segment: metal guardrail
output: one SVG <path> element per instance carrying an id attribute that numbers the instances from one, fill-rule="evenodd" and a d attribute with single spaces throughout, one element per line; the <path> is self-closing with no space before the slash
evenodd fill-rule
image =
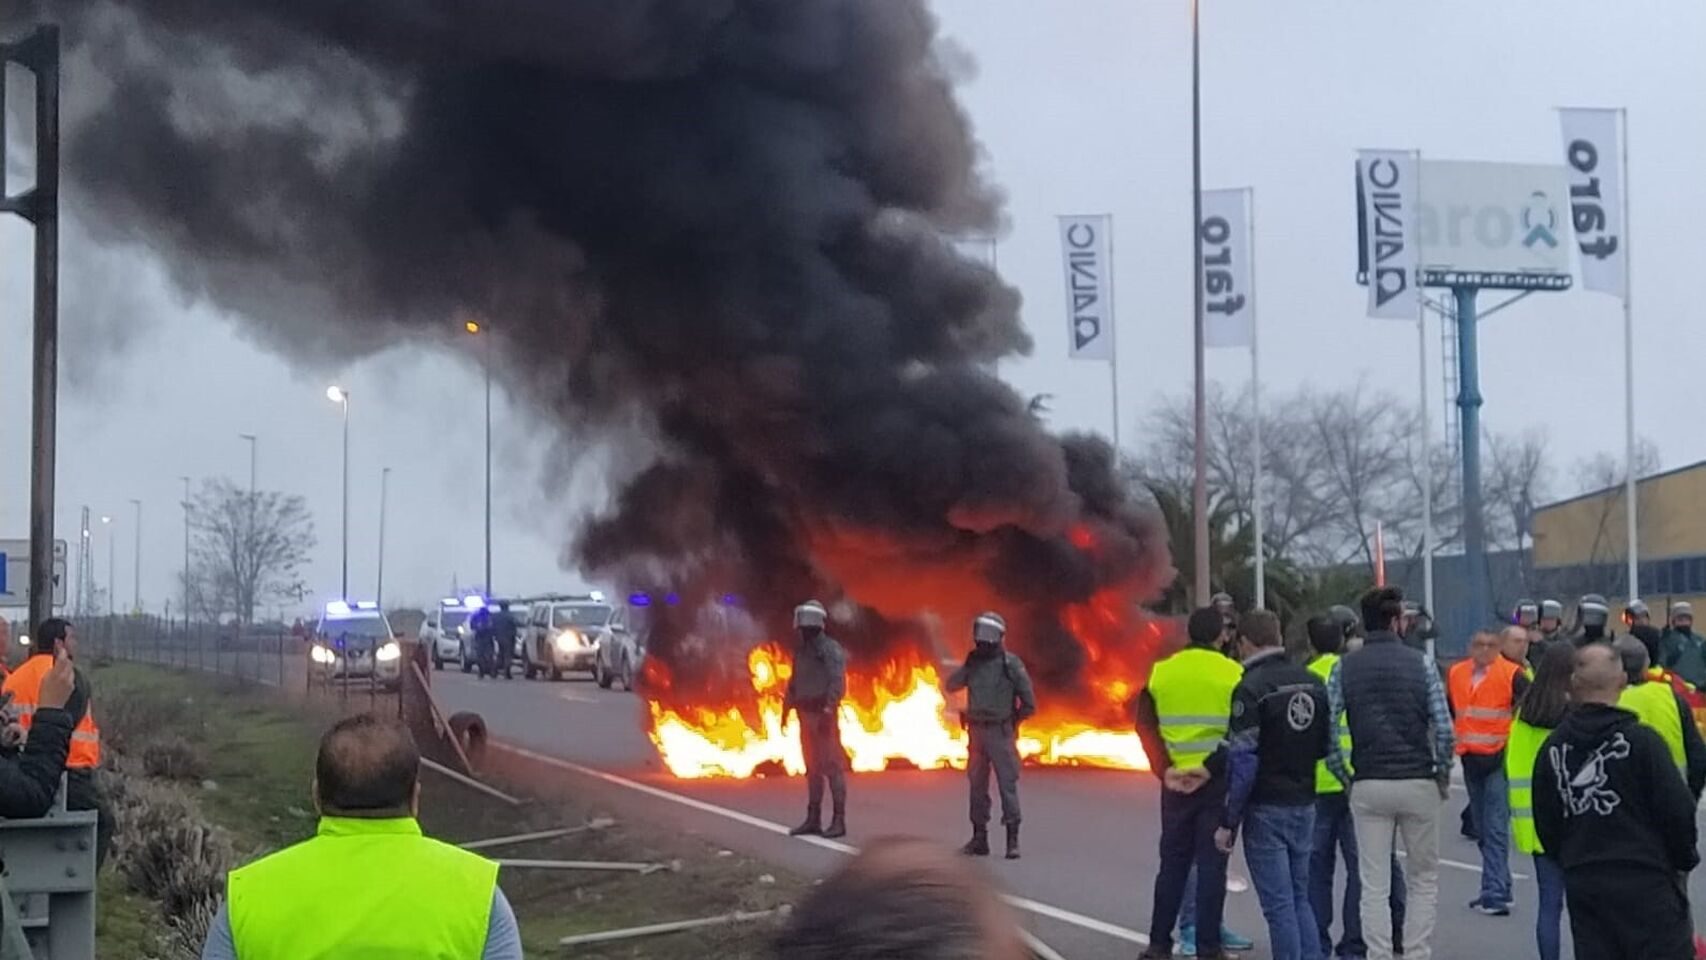
<path id="1" fill-rule="evenodd" d="M 45 817 L 32 819 L 0 819 L 0 894 L 11 898 L 29 951 L 22 960 L 88 960 L 95 955 L 96 885 L 96 812 L 66 810 L 64 806 L 64 782 L 54 807 Z M 10 957 L 5 943 L 0 939 L 0 956 Z"/>

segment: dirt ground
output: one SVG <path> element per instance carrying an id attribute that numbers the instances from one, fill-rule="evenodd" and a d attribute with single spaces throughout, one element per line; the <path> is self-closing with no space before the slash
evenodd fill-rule
<path id="1" fill-rule="evenodd" d="M 556 839 L 481 851 L 495 857 L 618 861 L 667 864 L 669 869 L 645 874 L 503 868 L 499 881 L 516 910 L 528 955 L 610 958 L 762 957 L 776 926 L 768 921 L 586 947 L 560 948 L 558 938 L 572 934 L 775 907 L 796 900 L 805 886 L 801 879 L 695 839 L 628 822 L 577 794 L 572 785 L 550 789 L 517 808 L 429 771 L 423 774 L 421 822 L 428 834 L 453 843 L 585 824 L 604 817 L 617 820 L 613 826 Z M 317 740 L 334 710 L 287 701 L 274 692 L 226 678 L 127 663 L 114 663 L 94 670 L 96 702 L 104 733 L 116 750 L 140 754 L 148 743 L 175 733 L 189 742 L 205 768 L 190 786 L 205 817 L 229 835 L 241 862 L 311 835 L 315 823 L 308 792 Z M 122 957 L 165 956 L 149 941 L 152 904 L 128 894 L 109 869 L 102 886 L 100 956 Z M 493 783 L 520 798 L 522 787 Z"/>

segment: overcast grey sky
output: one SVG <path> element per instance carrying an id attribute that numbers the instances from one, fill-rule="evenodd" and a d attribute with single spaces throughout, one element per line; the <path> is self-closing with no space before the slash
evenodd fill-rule
<path id="1" fill-rule="evenodd" d="M 1557 105 L 1628 107 L 1638 432 L 1655 440 L 1666 468 L 1706 458 L 1701 361 L 1706 352 L 1694 279 L 1702 272 L 1706 199 L 1698 173 L 1706 159 L 1706 5 L 1673 3 L 1287 2 L 1205 0 L 1203 14 L 1203 186 L 1255 188 L 1259 320 L 1265 382 L 1277 390 L 1366 376 L 1412 402 L 1416 391 L 1414 326 L 1364 319 L 1364 293 L 1356 284 L 1352 160 L 1358 147 L 1416 148 L 1435 158 L 1557 162 Z M 232 319 L 167 286 L 154 264 L 92 249 L 73 222 L 66 226 L 58 529 L 74 545 L 79 506 L 115 517 L 117 597 L 128 603 L 132 581 L 133 497 L 143 500 L 142 601 L 153 610 L 174 590 L 182 552 L 181 475 L 247 477 L 246 432 L 260 435 L 260 485 L 305 494 L 316 516 L 319 541 L 307 582 L 324 597 L 337 592 L 339 565 L 339 411 L 323 394 L 332 381 L 352 391 L 351 593 L 373 593 L 380 468 L 392 466 L 386 596 L 421 603 L 481 576 L 480 375 L 471 355 L 420 352 L 406 345 L 341 369 L 292 369 L 244 339 Z M 1191 296 L 1188 6 L 1186 0 L 934 0 L 945 37 L 977 63 L 961 94 L 986 150 L 989 173 L 1008 193 L 1010 227 L 999 248 L 1000 272 L 1023 292 L 1036 354 L 1001 369 L 1020 391 L 1053 393 L 1056 426 L 1106 431 L 1110 413 L 1105 367 L 1067 360 L 1055 214 L 1111 212 L 1115 218 L 1116 295 L 1128 445 L 1159 396 L 1189 389 Z M 1613 298 L 1579 291 L 1536 295 L 1491 319 L 1481 331 L 1484 419 L 1493 430 L 1546 429 L 1557 464 L 1622 445 L 1621 311 Z M 603 494 L 596 475 L 548 476 L 542 456 L 546 433 L 500 400 L 496 425 L 495 582 L 506 593 L 574 586 L 579 578 L 559 565 L 575 517 Z M 19 219 L 0 220 L 0 538 L 27 535 L 29 230 Z M 1236 388 L 1249 375 L 1246 352 L 1211 353 L 1209 376 Z M 1432 330 L 1433 418 L 1442 427 L 1437 320 Z M 106 530 L 96 530 L 96 578 L 106 580 Z"/>

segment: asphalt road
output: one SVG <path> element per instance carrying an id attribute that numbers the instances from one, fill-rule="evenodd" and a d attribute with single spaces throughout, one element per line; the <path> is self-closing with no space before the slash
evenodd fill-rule
<path id="1" fill-rule="evenodd" d="M 788 839 L 780 834 L 803 813 L 803 783 L 787 777 L 741 781 L 679 781 L 665 773 L 641 726 L 643 711 L 639 698 L 573 678 L 560 683 L 478 679 L 451 670 L 434 675 L 436 693 L 446 710 L 480 712 L 493 737 L 517 748 L 508 759 L 540 772 L 563 771 L 610 797 L 613 807 L 666 828 L 693 832 L 809 875 L 831 871 L 861 842 L 889 834 L 923 835 L 958 845 L 967 834 L 964 775 L 951 771 L 853 775 L 850 784 L 850 835 L 843 844 Z M 1130 957 L 1140 952 L 1148 925 L 1158 829 L 1158 786 L 1149 774 L 1077 769 L 1027 768 L 1021 784 L 1025 807 L 1024 860 L 1014 863 L 992 858 L 986 868 L 1020 905 L 1031 931 L 1070 959 Z M 1533 957 L 1534 881 L 1526 857 L 1513 859 L 1518 904 L 1510 918 L 1485 918 L 1466 908 L 1479 892 L 1479 854 L 1455 829 L 1464 794 L 1458 789 L 1442 814 L 1441 898 L 1435 957 Z M 1251 957 L 1267 957 L 1265 927 L 1253 889 L 1228 894 L 1228 922 L 1259 944 Z M 1240 853 L 1234 858 L 1233 872 L 1248 877 Z"/>

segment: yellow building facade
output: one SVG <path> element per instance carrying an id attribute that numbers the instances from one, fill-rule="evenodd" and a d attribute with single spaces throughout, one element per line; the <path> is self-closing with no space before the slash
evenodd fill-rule
<path id="1" fill-rule="evenodd" d="M 1706 465 L 1705 461 L 1640 479 L 1637 485 L 1637 504 L 1640 595 L 1652 611 L 1654 622 L 1662 625 L 1668 605 L 1687 600 L 1706 615 Z M 1532 516 L 1533 560 L 1536 573 L 1576 591 L 1604 593 L 1618 614 L 1627 599 L 1626 491 L 1619 485 L 1537 508 Z M 1576 596 L 1559 597 L 1569 605 Z"/>

